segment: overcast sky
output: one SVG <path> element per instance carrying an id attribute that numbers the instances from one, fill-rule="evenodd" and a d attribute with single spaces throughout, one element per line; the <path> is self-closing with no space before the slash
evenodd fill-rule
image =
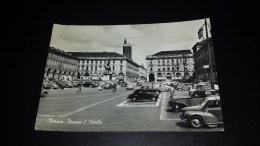
<path id="1" fill-rule="evenodd" d="M 104 25 L 100 26 L 82 25 L 62 25 L 54 24 L 51 39 L 50 46 L 63 50 L 67 52 L 100 52 L 104 51 L 111 52 L 115 52 L 123 54 L 123 43 L 125 37 L 128 43 L 132 44 L 132 56 L 133 60 L 141 65 L 143 64 L 146 68 L 146 55 L 152 55 L 156 53 L 161 51 L 174 50 L 180 50 L 191 49 L 195 43 L 199 41 L 197 33 L 199 29 L 204 23 L 204 18 L 199 20 L 187 21 L 182 22 L 164 23 L 149 24 L 137 25 Z"/>

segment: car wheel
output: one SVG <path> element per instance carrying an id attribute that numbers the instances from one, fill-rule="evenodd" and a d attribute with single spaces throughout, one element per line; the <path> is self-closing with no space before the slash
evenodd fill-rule
<path id="1" fill-rule="evenodd" d="M 153 96 L 152 101 L 156 101 L 158 100 L 154 97 Z"/>
<path id="2" fill-rule="evenodd" d="M 192 118 L 191 116 L 190 122 L 191 126 L 195 128 L 201 128 L 203 125 L 203 119 L 201 117 L 197 116 L 193 116 Z"/>
<path id="3" fill-rule="evenodd" d="M 136 98 L 132 98 L 132 101 L 136 101 Z"/>

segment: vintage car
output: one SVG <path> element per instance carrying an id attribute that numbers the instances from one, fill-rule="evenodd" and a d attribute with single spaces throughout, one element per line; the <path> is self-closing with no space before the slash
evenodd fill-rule
<path id="1" fill-rule="evenodd" d="M 161 90 L 163 92 L 171 92 L 175 89 L 174 88 L 168 85 L 162 84 L 157 84 L 156 83 L 155 88 Z"/>
<path id="2" fill-rule="evenodd" d="M 150 90 L 142 89 L 138 89 L 133 92 L 135 93 L 130 94 L 127 98 L 128 100 L 133 101 L 138 101 L 146 99 L 145 100 L 157 101 L 157 100 L 159 97 L 159 92 L 155 92 Z"/>
<path id="3" fill-rule="evenodd" d="M 174 111 L 178 112 L 182 110 L 182 108 L 191 106 L 196 105 L 201 103 L 201 102 L 205 97 L 189 98 L 182 98 L 176 99 L 172 97 L 168 102 L 167 108 L 168 106 L 168 111 Z"/>
<path id="4" fill-rule="evenodd" d="M 44 96 L 48 95 L 48 91 L 46 91 L 42 86 L 41 93 L 40 97 L 46 97 Z"/>
<path id="5" fill-rule="evenodd" d="M 52 87 L 52 86 L 47 80 L 43 80 L 42 87 L 45 89 L 51 89 Z"/>
<path id="6" fill-rule="evenodd" d="M 219 91 L 215 89 L 207 89 L 205 90 L 201 89 L 203 90 L 198 90 L 194 91 L 191 95 L 191 98 L 201 98 L 211 95 L 218 95 L 219 93 Z"/>
<path id="7" fill-rule="evenodd" d="M 144 89 L 148 91 L 149 92 L 157 92 L 161 93 L 161 90 L 153 87 L 154 86 L 150 86 L 149 85 L 145 86 L 141 86 L 140 89 Z"/>
<path id="8" fill-rule="evenodd" d="M 133 83 L 129 83 L 131 84 L 128 84 L 126 89 L 129 90 L 134 90 L 135 88 L 134 84 Z"/>
<path id="9" fill-rule="evenodd" d="M 218 96 L 212 96 L 206 98 L 200 104 L 196 106 L 183 108 L 183 111 L 181 115 L 180 116 L 181 119 L 189 123 L 192 127 L 196 128 L 200 128 L 205 125 L 218 125 L 223 124 L 221 108 L 220 101 L 220 97 Z"/>
<path id="10" fill-rule="evenodd" d="M 192 95 L 191 97 L 185 98 L 181 98 L 177 99 L 172 97 L 171 96 L 167 106 L 169 111 L 176 111 L 178 112 L 182 110 L 182 108 L 196 105 L 200 104 L 202 101 L 203 100 L 207 97 L 212 96 L 219 96 L 218 91 L 219 90 L 212 90 L 208 91 L 203 90 L 199 91 L 195 91 Z"/>
<path id="11" fill-rule="evenodd" d="M 137 82 L 136 86 L 142 86 L 142 81 L 138 81 L 140 82 Z"/>

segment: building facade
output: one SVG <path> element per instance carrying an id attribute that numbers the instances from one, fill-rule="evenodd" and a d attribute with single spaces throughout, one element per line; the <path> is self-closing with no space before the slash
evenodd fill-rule
<path id="1" fill-rule="evenodd" d="M 79 59 L 79 65 L 78 67 L 81 79 L 100 80 L 108 80 L 127 81 L 133 81 L 138 79 L 139 77 L 139 65 L 130 59 L 123 55 L 113 52 L 70 52 L 70 55 L 71 54 Z"/>
<path id="2" fill-rule="evenodd" d="M 139 65 L 139 81 L 146 81 L 147 80 L 146 75 L 147 77 L 147 71 L 143 65 Z"/>
<path id="3" fill-rule="evenodd" d="M 78 58 L 75 57 L 70 54 L 58 49 L 54 48 L 55 47 L 50 47 L 49 50 L 44 74 L 44 78 L 51 80 L 65 80 L 69 81 L 77 78 L 78 72 Z"/>
<path id="4" fill-rule="evenodd" d="M 162 51 L 155 54 L 146 56 L 147 68 L 147 81 L 151 82 L 152 81 L 159 82 L 168 81 L 172 81 L 184 79 L 188 79 L 193 75 L 194 69 L 194 64 L 193 55 L 191 51 L 192 50 L 177 50 L 175 51 Z"/>
<path id="5" fill-rule="evenodd" d="M 194 54 L 194 58 L 195 66 L 194 65 L 195 73 L 195 78 L 199 80 L 205 81 L 209 81 L 210 79 L 210 73 L 209 58 L 207 41 L 205 39 L 204 41 L 198 42 L 194 45 L 192 49 Z M 212 38 L 209 38 L 209 46 L 211 54 L 211 60 L 213 72 L 213 77 L 216 82 L 217 79 L 217 75 L 215 59 L 214 51 L 213 46 Z"/>

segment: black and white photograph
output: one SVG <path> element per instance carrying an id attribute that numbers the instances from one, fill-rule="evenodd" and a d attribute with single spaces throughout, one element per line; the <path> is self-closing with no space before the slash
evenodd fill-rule
<path id="1" fill-rule="evenodd" d="M 217 62 L 215 61 L 214 50 L 219 49 L 214 47 L 214 37 L 211 33 L 211 23 L 209 18 L 195 20 L 161 23 L 117 25 L 72 25 L 54 24 L 44 70 L 39 103 L 35 125 L 35 130 L 48 131 L 96 132 L 131 132 L 135 131 L 152 132 L 207 132 L 211 131 L 218 132 L 224 131 L 224 125 L 222 117 L 221 98 L 217 75 Z"/>

